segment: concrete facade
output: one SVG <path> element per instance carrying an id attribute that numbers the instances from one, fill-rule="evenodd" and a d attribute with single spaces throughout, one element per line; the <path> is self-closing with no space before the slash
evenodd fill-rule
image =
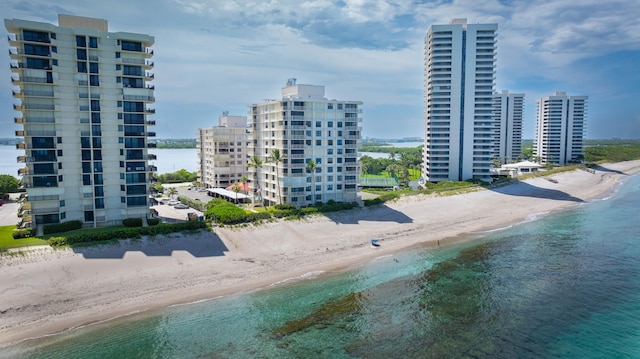
<path id="1" fill-rule="evenodd" d="M 291 203 L 302 206 L 331 200 L 345 202 L 356 202 L 360 170 L 358 159 L 358 147 L 361 136 L 361 123 L 362 102 L 358 101 L 330 100 L 326 98 L 324 86 L 297 84 L 295 79 L 290 79 L 282 90 L 280 100 L 266 100 L 262 103 L 249 105 L 249 119 L 251 138 L 249 147 L 250 157 L 256 156 L 263 162 L 263 166 L 256 171 L 250 168 L 250 179 L 258 177 L 258 187 L 266 204 Z M 269 162 L 269 158 L 274 150 L 278 150 L 284 159 L 279 163 Z M 316 165 L 315 173 L 309 173 L 307 166 L 312 159 Z"/>
<path id="2" fill-rule="evenodd" d="M 218 126 L 210 128 L 200 128 L 196 142 L 198 151 L 199 164 L 198 175 L 198 181 L 206 187 L 220 187 L 224 188 L 237 182 L 244 176 L 248 175 L 247 165 L 248 157 L 248 139 L 247 118 L 243 116 L 230 116 L 226 113 L 220 117 Z"/>
<path id="3" fill-rule="evenodd" d="M 5 19 L 5 26 L 9 33 L 11 80 L 14 87 L 14 108 L 20 115 L 15 117 L 15 122 L 23 125 L 23 130 L 16 131 L 16 136 L 25 138 L 25 143 L 16 146 L 26 152 L 17 159 L 26 166 L 18 171 L 28 195 L 28 201 L 21 205 L 22 225 L 41 229 L 43 225 L 79 219 L 87 227 L 121 224 L 122 219 L 133 217 L 146 217 L 149 213 L 149 195 L 154 167 L 148 165 L 148 159 L 155 159 L 155 155 L 148 153 L 148 138 L 156 135 L 147 129 L 156 122 L 147 118 L 156 111 L 148 106 L 154 102 L 154 88 L 150 83 L 154 77 L 151 72 L 154 40 L 153 36 L 124 32 L 107 32 L 108 25 L 106 20 L 63 15 L 59 15 L 59 25 L 15 19 Z"/>
<path id="4" fill-rule="evenodd" d="M 455 19 L 448 25 L 431 25 L 425 38 L 425 75 L 424 80 L 425 136 L 424 157 L 422 173 L 426 181 L 437 182 L 446 180 L 459 181 L 474 178 L 490 181 L 490 169 L 494 153 L 494 126 L 492 107 L 495 77 L 496 45 L 497 24 L 467 24 L 466 19 Z"/>
<path id="5" fill-rule="evenodd" d="M 563 92 L 556 92 L 551 96 L 543 97 L 537 101 L 537 114 L 536 133 L 533 146 L 533 155 L 543 163 L 552 163 L 558 165 L 564 165 L 568 163 L 580 162 L 583 158 L 583 142 L 586 129 L 586 113 L 588 96 L 571 96 Z"/>
<path id="6" fill-rule="evenodd" d="M 515 160 L 521 157 L 522 151 L 522 131 L 524 103 L 524 93 L 509 93 L 507 90 L 493 95 L 495 130 L 494 139 L 495 157 L 499 158 L 505 163 Z"/>

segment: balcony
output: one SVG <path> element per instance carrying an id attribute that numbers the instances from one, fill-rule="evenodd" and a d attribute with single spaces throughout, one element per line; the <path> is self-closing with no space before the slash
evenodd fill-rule
<path id="1" fill-rule="evenodd" d="M 16 117 L 14 119 L 14 123 L 19 124 L 23 124 L 25 123 L 25 119 L 24 118 L 20 118 Z"/>
<path id="2" fill-rule="evenodd" d="M 157 172 L 157 167 L 155 166 L 150 165 L 149 167 L 148 165 L 148 172 Z"/>
<path id="3" fill-rule="evenodd" d="M 147 156 L 147 160 L 157 160 L 157 156 L 154 154 L 148 154 Z"/>
<path id="4" fill-rule="evenodd" d="M 16 144 L 16 149 L 23 149 L 21 150 L 27 149 L 27 147 L 26 143 L 20 143 Z"/>
<path id="5" fill-rule="evenodd" d="M 18 169 L 18 173 L 19 177 L 21 175 L 28 175 L 29 171 L 28 167 L 25 167 Z"/>
<path id="6" fill-rule="evenodd" d="M 60 212 L 58 207 L 51 207 L 49 208 L 35 208 L 31 210 L 31 213 L 34 214 L 52 214 Z"/>
<path id="7" fill-rule="evenodd" d="M 23 130 L 16 130 L 15 132 L 15 136 L 18 137 L 24 137 L 25 135 L 25 131 Z"/>
<path id="8" fill-rule="evenodd" d="M 148 143 L 147 146 L 147 148 L 155 148 L 157 147 L 156 143 Z"/>
<path id="9" fill-rule="evenodd" d="M 156 121 L 154 120 L 147 120 L 146 123 L 147 125 L 151 125 L 155 126 L 156 125 Z"/>
<path id="10" fill-rule="evenodd" d="M 22 111 L 24 110 L 24 106 L 15 104 L 13 104 L 13 109 L 16 111 Z"/>
<path id="11" fill-rule="evenodd" d="M 151 114 L 155 114 L 156 112 L 156 110 L 152 108 L 149 108 L 145 109 L 145 112 Z"/>

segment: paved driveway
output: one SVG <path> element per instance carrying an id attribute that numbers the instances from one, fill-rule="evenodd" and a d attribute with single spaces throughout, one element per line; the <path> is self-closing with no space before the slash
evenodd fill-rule
<path id="1" fill-rule="evenodd" d="M 5 202 L 4 205 L 0 206 L 0 226 L 4 226 L 15 225 L 19 223 L 18 210 L 19 204 L 15 202 Z"/>

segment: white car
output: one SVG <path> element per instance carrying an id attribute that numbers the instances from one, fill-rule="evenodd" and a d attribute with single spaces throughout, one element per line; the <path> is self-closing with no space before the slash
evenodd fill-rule
<path id="1" fill-rule="evenodd" d="M 180 204 L 181 203 L 175 200 L 171 200 L 167 202 L 168 205 L 173 206 Z"/>
<path id="2" fill-rule="evenodd" d="M 181 203 L 176 205 L 175 204 L 174 208 L 179 209 L 188 209 L 189 207 L 188 205 L 182 204 Z"/>

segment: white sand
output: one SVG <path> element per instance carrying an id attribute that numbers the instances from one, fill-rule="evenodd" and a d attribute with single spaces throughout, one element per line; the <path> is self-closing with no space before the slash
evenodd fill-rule
<path id="1" fill-rule="evenodd" d="M 604 195 L 625 175 L 640 172 L 640 160 L 608 165 L 594 174 L 581 170 L 551 176 L 557 183 L 544 178 L 537 178 L 501 188 L 445 197 L 421 196 L 407 197 L 387 205 L 298 221 L 285 221 L 240 229 L 221 228 L 198 235 L 128 241 L 120 245 L 87 248 L 83 250 L 52 250 L 48 247 L 24 251 L 26 255 L 0 256 L 0 344 L 57 332 L 74 327 L 136 312 L 237 292 L 253 290 L 310 272 L 338 270 L 421 243 L 443 244 L 458 235 L 502 227 L 525 220 L 532 215 L 541 214 L 579 204 Z M 380 248 L 373 249 L 368 241 L 373 238 L 382 239 Z"/>

